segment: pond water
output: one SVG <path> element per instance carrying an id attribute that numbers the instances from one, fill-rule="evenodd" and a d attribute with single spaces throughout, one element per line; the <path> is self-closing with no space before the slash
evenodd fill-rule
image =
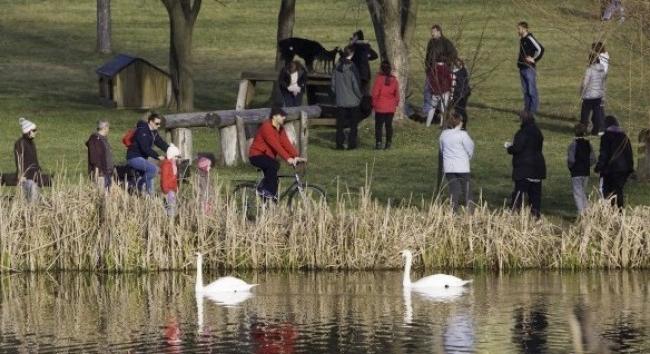
<path id="1" fill-rule="evenodd" d="M 475 281 L 463 291 L 451 289 L 427 294 L 402 291 L 400 272 L 309 273 L 241 273 L 236 275 L 259 285 L 252 293 L 210 298 L 195 298 L 193 273 L 169 273 L 140 275 L 96 275 L 77 273 L 0 275 L 0 353 L 19 352 L 64 353 L 68 352 L 195 353 L 419 353 L 600 353 L 607 352 L 650 353 L 650 272 L 584 272 L 580 273 L 528 272 L 498 274 L 490 273 L 455 273 L 464 278 L 471 278 Z M 204 273 L 204 280 L 215 279 L 219 273 Z"/>

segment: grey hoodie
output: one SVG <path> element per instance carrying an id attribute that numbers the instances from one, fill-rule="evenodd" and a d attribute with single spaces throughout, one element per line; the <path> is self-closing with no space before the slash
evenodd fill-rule
<path id="1" fill-rule="evenodd" d="M 605 95 L 606 80 L 607 76 L 606 70 L 604 65 L 600 63 L 595 63 L 587 68 L 583 82 L 581 87 L 582 99 L 592 99 L 603 98 Z"/>
<path id="2" fill-rule="evenodd" d="M 343 58 L 338 64 L 332 75 L 331 81 L 331 85 L 336 97 L 336 106 L 349 108 L 359 106 L 362 96 L 359 84 L 359 74 L 355 65 L 349 59 Z"/>

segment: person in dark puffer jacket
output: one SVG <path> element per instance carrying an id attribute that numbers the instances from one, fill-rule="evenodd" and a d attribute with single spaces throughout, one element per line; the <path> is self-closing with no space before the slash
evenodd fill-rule
<path id="1" fill-rule="evenodd" d="M 587 195 L 586 191 L 589 180 L 591 166 L 595 164 L 596 160 L 595 154 L 590 142 L 585 137 L 587 132 L 587 128 L 583 123 L 579 123 L 574 126 L 575 136 L 573 142 L 569 145 L 567 155 L 567 164 L 571 174 L 573 195 L 579 214 L 582 214 L 587 207 Z"/>
<path id="2" fill-rule="evenodd" d="M 147 159 L 150 158 L 158 160 L 163 160 L 165 156 L 160 156 L 153 148 L 154 145 L 166 152 L 169 146 L 160 136 L 157 130 L 162 125 L 162 116 L 156 113 L 152 113 L 147 117 L 147 122 L 139 121 L 136 126 L 136 130 L 133 137 L 133 142 L 128 148 L 126 157 L 128 165 L 135 170 L 141 171 L 144 175 L 144 180 L 140 179 L 137 186 L 140 191 L 146 185 L 146 194 L 153 195 L 153 181 L 158 173 L 158 167 Z"/>
<path id="3" fill-rule="evenodd" d="M 39 197 L 39 187 L 42 183 L 41 167 L 38 160 L 37 151 L 34 140 L 37 134 L 37 128 L 35 124 L 24 117 L 19 118 L 22 135 L 15 143 L 14 148 L 14 154 L 16 169 L 16 176 L 25 196 L 28 202 L 32 203 L 38 201 Z"/>
<path id="4" fill-rule="evenodd" d="M 623 194 L 624 186 L 628 178 L 634 171 L 633 153 L 630 139 L 620 127 L 617 119 L 613 116 L 607 116 L 605 119 L 605 132 L 600 141 L 600 149 L 598 161 L 595 168 L 595 172 L 600 173 L 602 180 L 602 193 L 605 198 L 609 198 L 614 197 L 611 204 L 615 204 L 620 208 L 624 208 L 624 196 Z"/>
<path id="5" fill-rule="evenodd" d="M 546 171 L 545 160 L 543 154 L 543 136 L 540 130 L 535 123 L 534 117 L 531 112 L 524 111 L 520 114 L 521 126 L 514 137 L 513 143 L 507 142 L 503 145 L 512 156 L 513 171 L 512 176 L 515 186 L 512 196 L 512 209 L 517 210 L 523 206 L 525 194 L 531 205 L 531 212 L 535 217 L 539 217 L 541 213 L 542 180 L 546 178 Z"/>

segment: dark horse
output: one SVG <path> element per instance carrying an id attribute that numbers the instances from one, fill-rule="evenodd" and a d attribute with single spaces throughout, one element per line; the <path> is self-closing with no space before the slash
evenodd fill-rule
<path id="1" fill-rule="evenodd" d="M 317 60 L 322 63 L 324 71 L 329 71 L 333 68 L 338 50 L 338 46 L 329 52 L 318 42 L 307 39 L 295 37 L 289 37 L 278 42 L 282 59 L 286 62 L 293 61 L 295 54 L 304 59 L 308 71 L 314 71 L 314 61 Z"/>

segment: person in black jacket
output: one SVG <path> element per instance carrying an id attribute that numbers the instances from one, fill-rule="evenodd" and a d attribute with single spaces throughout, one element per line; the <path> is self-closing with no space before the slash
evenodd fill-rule
<path id="1" fill-rule="evenodd" d="M 359 30 L 354 33 L 350 39 L 350 45 L 353 49 L 354 54 L 351 61 L 356 65 L 359 73 L 361 91 L 364 95 L 368 95 L 371 81 L 371 73 L 369 61 L 377 60 L 378 56 L 377 53 L 372 49 L 369 42 L 364 39 L 364 35 L 362 30 Z"/>
<path id="2" fill-rule="evenodd" d="M 596 160 L 595 154 L 590 142 L 584 137 L 587 133 L 587 127 L 581 123 L 577 123 L 574 128 L 575 138 L 569 146 L 567 154 L 567 164 L 571 174 L 573 195 L 579 214 L 582 214 L 587 207 L 588 202 L 586 190 L 589 180 L 591 166 L 595 164 Z"/>
<path id="3" fill-rule="evenodd" d="M 595 172 L 600 173 L 602 180 L 602 193 L 605 198 L 615 197 L 611 202 L 616 204 L 619 208 L 623 208 L 624 204 L 624 197 L 623 192 L 624 186 L 630 174 L 634 171 L 633 166 L 633 153 L 630 139 L 620 127 L 617 119 L 613 116 L 607 116 L 605 119 L 605 125 L 606 129 L 604 134 L 601 138 L 599 157 L 595 168 Z"/>
<path id="4" fill-rule="evenodd" d="M 456 58 L 453 71 L 454 83 L 453 83 L 452 106 L 455 112 L 461 116 L 463 120 L 463 130 L 467 130 L 468 117 L 466 108 L 468 99 L 471 94 L 471 88 L 469 82 L 469 74 L 462 59 Z"/>
<path id="5" fill-rule="evenodd" d="M 307 73 L 303 66 L 297 61 L 292 61 L 287 63 L 287 65 L 281 69 L 279 76 L 278 82 L 283 100 L 283 107 L 296 107 L 302 105 L 302 99 L 306 89 Z"/>
<path id="6" fill-rule="evenodd" d="M 25 197 L 30 203 L 38 201 L 39 195 L 39 191 L 38 187 L 42 184 L 42 172 L 38 159 L 36 146 L 34 140 L 37 134 L 37 128 L 35 124 L 24 117 L 19 118 L 22 135 L 15 143 L 14 148 L 14 154 L 16 169 L 16 175 L 19 184 L 22 188 Z"/>
<path id="7" fill-rule="evenodd" d="M 529 112 L 536 113 L 539 107 L 539 97 L 536 84 L 536 63 L 542 58 L 544 51 L 543 47 L 528 30 L 528 23 L 523 21 L 518 23 L 517 28 L 520 39 L 520 44 L 517 65 L 519 69 L 523 95 L 524 97 L 524 110 Z"/>
<path id="8" fill-rule="evenodd" d="M 516 210 L 520 209 L 525 201 L 526 196 L 531 206 L 531 212 L 534 216 L 539 217 L 541 208 L 542 180 L 546 178 L 546 170 L 545 161 L 542 150 L 543 148 L 543 136 L 540 130 L 535 123 L 534 117 L 531 112 L 524 111 L 520 114 L 521 126 L 515 135 L 512 143 L 507 142 L 503 145 L 512 156 L 512 163 L 513 167 L 512 178 L 515 184 L 512 196 L 512 208 Z"/>
<path id="9" fill-rule="evenodd" d="M 169 145 L 159 136 L 157 129 L 162 125 L 162 116 L 156 113 L 152 113 L 147 117 L 147 122 L 141 121 L 137 123 L 135 132 L 133 138 L 133 143 L 128 147 L 126 157 L 127 163 L 130 167 L 143 173 L 144 175 L 144 180 L 140 179 L 137 186 L 140 191 L 146 185 L 146 194 L 153 195 L 153 181 L 158 172 L 158 167 L 147 159 L 151 158 L 162 161 L 165 157 L 158 154 L 153 148 L 154 145 L 166 152 Z"/>
<path id="10" fill-rule="evenodd" d="M 453 43 L 447 38 L 443 34 L 441 26 L 437 24 L 433 24 L 431 28 L 431 37 L 427 44 L 424 66 L 425 72 L 425 81 L 423 89 L 423 101 L 422 114 L 425 119 L 428 113 L 433 107 L 432 96 L 432 89 L 429 80 L 430 73 L 435 67 L 438 62 L 444 61 L 447 65 L 452 65 L 458 55 L 457 51 Z"/>

